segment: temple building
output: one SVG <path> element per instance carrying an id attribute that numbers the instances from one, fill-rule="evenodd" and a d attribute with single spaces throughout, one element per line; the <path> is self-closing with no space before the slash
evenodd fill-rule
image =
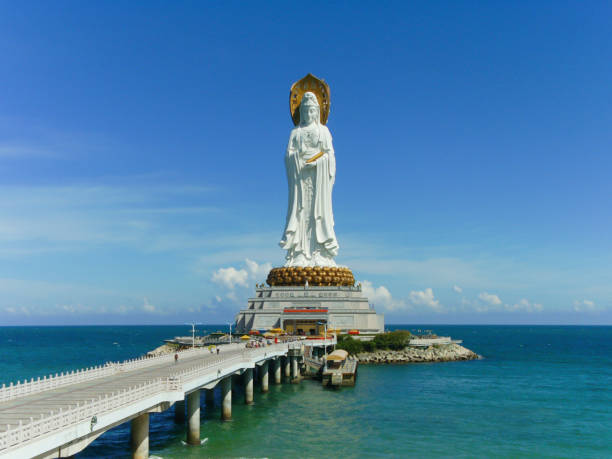
<path id="1" fill-rule="evenodd" d="M 339 333 L 353 333 L 363 339 L 370 339 L 374 335 L 384 331 L 384 316 L 375 311 L 361 291 L 361 286 L 317 286 L 313 287 L 299 286 L 261 286 L 255 290 L 255 297 L 249 298 L 247 308 L 240 311 L 236 317 L 236 328 L 238 333 L 246 333 L 252 330 L 266 330 L 272 328 L 281 328 L 290 334 L 309 335 L 323 335 L 324 327 L 337 329 Z"/>

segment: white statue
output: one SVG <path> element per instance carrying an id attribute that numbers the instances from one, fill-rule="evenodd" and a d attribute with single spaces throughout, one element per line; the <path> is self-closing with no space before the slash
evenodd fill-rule
<path id="1" fill-rule="evenodd" d="M 304 92 L 299 108 L 299 123 L 291 132 L 285 159 L 289 190 L 288 210 L 285 230 L 280 246 L 287 251 L 285 267 L 300 266 L 336 266 L 334 259 L 339 249 L 334 230 L 334 222 L 332 208 L 332 190 L 335 179 L 336 166 L 331 134 L 326 126 L 321 123 L 320 108 L 316 95 L 312 92 Z"/>

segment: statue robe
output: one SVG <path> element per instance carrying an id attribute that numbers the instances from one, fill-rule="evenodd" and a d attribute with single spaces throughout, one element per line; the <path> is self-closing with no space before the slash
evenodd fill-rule
<path id="1" fill-rule="evenodd" d="M 280 246 L 287 251 L 286 266 L 337 266 L 332 258 L 337 255 L 339 246 L 335 236 L 332 206 L 332 190 L 335 179 L 336 166 L 331 134 L 325 125 L 315 124 L 318 131 L 318 143 L 309 144 L 306 134 L 306 128 L 297 127 L 292 130 L 285 158 L 289 195 L 286 225 Z M 321 152 L 324 154 L 311 165 L 306 164 L 307 160 Z"/>

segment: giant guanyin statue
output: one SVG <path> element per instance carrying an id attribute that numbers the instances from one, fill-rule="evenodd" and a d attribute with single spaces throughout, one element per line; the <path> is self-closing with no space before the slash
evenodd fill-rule
<path id="1" fill-rule="evenodd" d="M 322 80 L 309 74 L 291 86 L 290 99 L 291 115 L 295 126 L 291 132 L 285 158 L 289 195 L 285 229 L 279 245 L 287 251 L 285 268 L 274 268 L 268 277 L 269 285 L 301 285 L 307 283 L 314 285 L 352 285 L 354 281 L 352 274 L 348 268 L 337 267 L 334 257 L 338 254 L 339 247 L 334 230 L 334 221 L 332 207 L 332 192 L 336 171 L 336 163 L 331 134 L 326 125 L 330 106 L 330 95 L 329 86 Z"/>
<path id="2" fill-rule="evenodd" d="M 314 92 L 308 91 L 303 94 L 299 107 L 299 123 L 291 132 L 285 158 L 286 169 L 289 189 L 289 195 L 286 225 L 280 246 L 287 251 L 285 266 L 336 266 L 334 259 L 338 252 L 338 243 L 335 236 L 332 206 L 332 190 L 335 179 L 336 165 L 331 135 L 328 128 L 321 121 L 321 107 Z"/>

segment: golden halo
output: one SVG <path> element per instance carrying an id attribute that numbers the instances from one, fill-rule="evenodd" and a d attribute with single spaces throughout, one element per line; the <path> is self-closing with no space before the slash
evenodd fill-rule
<path id="1" fill-rule="evenodd" d="M 309 91 L 315 94 L 319 103 L 320 109 L 320 122 L 325 125 L 329 116 L 330 106 L 330 90 L 329 86 L 324 80 L 320 79 L 309 73 L 303 78 L 294 83 L 291 87 L 290 94 L 290 113 L 295 126 L 299 125 L 300 119 L 299 107 L 304 93 Z"/>

